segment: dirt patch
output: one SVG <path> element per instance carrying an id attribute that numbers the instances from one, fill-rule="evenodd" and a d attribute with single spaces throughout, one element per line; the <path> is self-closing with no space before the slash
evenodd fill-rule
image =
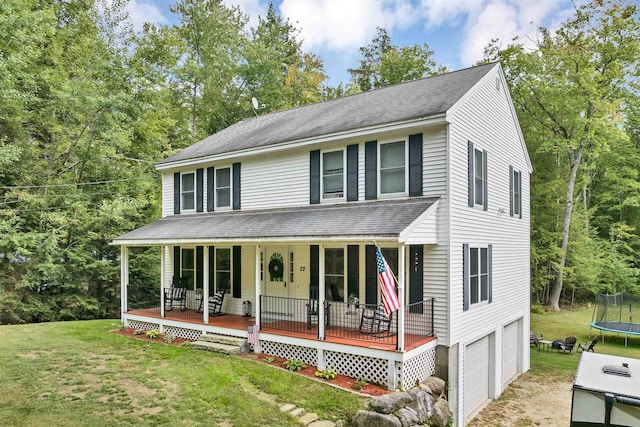
<path id="1" fill-rule="evenodd" d="M 301 370 L 290 372 L 308 377 L 351 392 L 355 392 L 371 396 L 377 396 L 389 393 L 390 391 L 386 389 L 386 388 L 376 384 L 360 384 L 361 389 L 356 389 L 356 379 L 339 374 L 332 380 L 325 380 L 316 376 L 317 367 L 308 365 Z M 288 371 L 284 366 L 287 359 L 279 357 L 270 356 L 265 354 L 242 356 L 252 358 L 263 363 L 267 363 L 271 365 Z"/>
<path id="2" fill-rule="evenodd" d="M 472 427 L 481 427 L 485 426 L 500 427 L 535 426 L 558 427 L 564 427 L 569 424 L 571 408 L 572 384 L 571 380 L 563 381 L 550 381 L 545 378 L 525 373 L 509 385 L 500 398 L 486 406 L 467 426 Z"/>

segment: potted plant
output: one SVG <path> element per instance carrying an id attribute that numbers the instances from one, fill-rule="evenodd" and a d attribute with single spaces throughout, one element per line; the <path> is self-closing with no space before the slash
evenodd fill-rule
<path id="1" fill-rule="evenodd" d="M 354 314 L 356 311 L 357 307 L 359 303 L 359 299 L 354 294 L 350 294 L 348 298 L 348 313 Z"/>

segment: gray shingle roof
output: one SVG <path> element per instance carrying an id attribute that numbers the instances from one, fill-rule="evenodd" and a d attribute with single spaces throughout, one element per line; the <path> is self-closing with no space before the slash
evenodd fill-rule
<path id="1" fill-rule="evenodd" d="M 192 240 L 196 241 L 211 240 L 253 240 L 258 239 L 273 240 L 325 238 L 329 237 L 342 238 L 363 236 L 383 238 L 395 238 L 432 205 L 438 198 L 420 197 L 400 200 L 356 202 L 331 205 L 316 205 L 292 208 L 244 211 L 211 212 L 213 213 L 169 216 L 115 238 L 113 244 L 160 244 L 164 242 L 179 240 Z"/>
<path id="2" fill-rule="evenodd" d="M 159 164 L 192 159 L 294 141 L 374 126 L 389 124 L 415 119 L 426 118 L 446 112 L 485 75 L 498 64 L 492 63 L 366 92 L 332 100 L 243 120 L 163 160 Z"/>

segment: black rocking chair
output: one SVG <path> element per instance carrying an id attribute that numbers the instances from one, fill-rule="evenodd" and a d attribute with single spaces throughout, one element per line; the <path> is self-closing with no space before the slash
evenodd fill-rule
<path id="1" fill-rule="evenodd" d="M 319 313 L 319 299 L 310 299 L 306 305 L 307 313 L 307 328 L 311 329 L 314 318 L 318 323 Z M 325 324 L 328 330 L 330 327 L 330 310 L 331 304 L 324 300 L 324 310 Z"/>
<path id="2" fill-rule="evenodd" d="M 173 287 L 164 290 L 164 297 L 165 311 L 170 311 L 174 309 L 174 305 L 179 305 L 181 311 L 186 311 L 186 288 L 182 287 L 175 287 L 171 286 Z"/>
<path id="3" fill-rule="evenodd" d="M 391 329 L 393 314 L 392 312 L 389 317 L 387 317 L 381 304 L 374 309 L 372 308 L 364 308 L 362 312 L 359 330 L 362 333 L 380 337 L 385 336 L 390 336 L 394 335 Z"/>
<path id="4" fill-rule="evenodd" d="M 209 297 L 209 316 L 213 316 L 212 317 L 225 315 L 226 313 L 222 312 L 222 306 L 224 299 L 225 294 L 225 290 L 223 289 L 215 292 L 214 295 Z M 201 297 L 198 311 L 203 313 L 203 302 L 204 298 Z"/>

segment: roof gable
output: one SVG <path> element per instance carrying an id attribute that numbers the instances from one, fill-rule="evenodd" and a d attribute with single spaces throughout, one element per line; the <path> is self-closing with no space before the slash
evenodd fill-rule
<path id="1" fill-rule="evenodd" d="M 379 125 L 383 125 L 436 116 L 445 113 L 479 81 L 498 64 L 492 63 L 400 84 L 332 100 L 243 120 L 184 149 L 162 160 L 158 165 L 163 165 L 181 161 L 264 147 Z"/>

